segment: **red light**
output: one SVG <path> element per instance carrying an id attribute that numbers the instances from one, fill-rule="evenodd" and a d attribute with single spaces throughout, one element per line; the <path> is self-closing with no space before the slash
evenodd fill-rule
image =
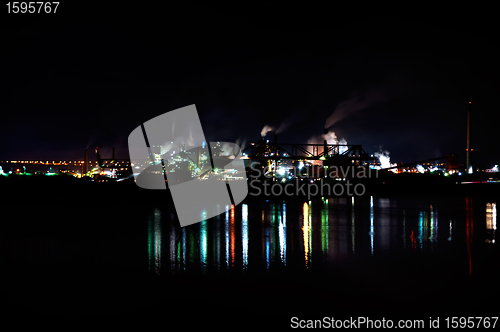
<path id="1" fill-rule="evenodd" d="M 469 103 L 470 104 L 471 104 L 470 100 Z"/>

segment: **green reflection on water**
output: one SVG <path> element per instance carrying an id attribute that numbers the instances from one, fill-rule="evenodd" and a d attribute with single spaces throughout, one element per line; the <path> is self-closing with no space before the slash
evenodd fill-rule
<path id="1" fill-rule="evenodd" d="M 148 219 L 148 252 L 149 264 L 148 268 L 150 272 L 153 272 L 160 275 L 161 265 L 161 217 L 159 209 L 155 209 L 153 218 L 150 216 Z"/>

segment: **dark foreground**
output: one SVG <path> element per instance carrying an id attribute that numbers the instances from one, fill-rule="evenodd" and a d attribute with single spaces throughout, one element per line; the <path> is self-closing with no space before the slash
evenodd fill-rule
<path id="1" fill-rule="evenodd" d="M 191 269 L 179 274 L 165 266 L 159 275 L 151 271 L 147 250 L 147 216 L 150 210 L 165 202 L 161 209 L 167 216 L 171 200 L 167 192 L 144 191 L 134 187 L 117 183 L 89 183 L 51 178 L 33 182 L 4 182 L 1 199 L 0 250 L 2 321 L 13 320 L 17 326 L 61 326 L 72 329 L 78 326 L 117 328 L 138 322 L 142 328 L 157 327 L 167 330 L 177 328 L 212 328 L 238 330 L 246 327 L 284 329 L 289 328 L 292 316 L 302 319 L 343 318 L 366 316 L 372 319 L 427 319 L 439 316 L 443 325 L 446 316 L 499 316 L 499 247 L 483 240 L 484 231 L 479 225 L 483 214 L 482 203 L 499 198 L 474 196 L 475 239 L 468 248 L 464 243 L 467 231 L 457 218 L 460 241 L 444 250 L 403 251 L 389 250 L 373 256 L 360 254 L 328 264 L 316 264 L 320 256 L 312 256 L 310 269 L 293 261 L 294 252 L 290 251 L 287 268 L 277 265 L 267 269 L 253 268 L 242 272 L 236 269 L 223 269 L 206 273 Z M 298 222 L 300 213 L 291 213 L 294 208 L 300 212 L 304 199 L 290 199 L 287 203 L 289 228 L 288 241 L 290 249 L 302 240 L 302 227 Z M 363 234 L 365 218 L 361 212 L 361 219 L 355 219 Z M 296 262 L 304 255 L 297 251 Z M 163 236 L 166 242 L 169 234 L 164 230 Z M 473 259 L 470 266 L 470 253 L 472 249 Z M 260 225 L 254 229 L 260 235 Z M 448 231 L 440 225 L 440 232 Z M 439 218 L 450 215 L 443 212 Z M 332 219 L 332 227 L 338 222 Z M 259 252 L 260 243 L 254 249 Z"/>

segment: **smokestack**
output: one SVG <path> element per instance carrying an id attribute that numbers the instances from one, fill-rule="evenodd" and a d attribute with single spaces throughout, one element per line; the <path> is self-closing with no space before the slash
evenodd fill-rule
<path id="1" fill-rule="evenodd" d="M 201 146 L 198 146 L 198 160 L 197 164 L 199 168 L 200 167 L 201 161 Z"/>
<path id="2" fill-rule="evenodd" d="M 84 151 L 84 162 L 82 170 L 82 176 L 88 172 L 88 151 L 86 148 Z"/>
<path id="3" fill-rule="evenodd" d="M 115 149 L 113 146 L 112 151 L 112 160 L 115 160 Z"/>
<path id="4" fill-rule="evenodd" d="M 278 155 L 278 136 L 275 131 L 274 137 L 274 141 L 275 155 Z"/>
<path id="5" fill-rule="evenodd" d="M 466 161 L 466 170 L 470 175 L 473 171 L 471 163 L 471 136 L 470 130 L 471 130 L 470 126 L 471 118 L 471 103 L 469 100 L 469 106 L 467 114 L 467 140 Z"/>
<path id="6" fill-rule="evenodd" d="M 324 155 L 326 158 L 328 154 L 328 150 L 326 136 L 328 133 L 328 129 L 326 128 L 324 128 Z"/>

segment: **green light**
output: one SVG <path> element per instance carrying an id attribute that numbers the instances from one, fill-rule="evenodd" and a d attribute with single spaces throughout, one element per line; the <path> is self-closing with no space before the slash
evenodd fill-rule
<path id="1" fill-rule="evenodd" d="M 327 255 L 328 249 L 328 235 L 329 231 L 328 218 L 328 210 L 324 208 L 321 211 L 321 237 L 322 249 L 324 254 Z"/>
<path id="2" fill-rule="evenodd" d="M 191 232 L 190 231 L 189 237 L 189 241 L 188 258 L 190 263 L 194 263 L 196 262 L 196 258 L 195 255 L 197 250 L 196 245 L 199 242 L 194 238 L 194 234 Z"/>
<path id="3" fill-rule="evenodd" d="M 181 241 L 178 241 L 177 244 L 176 252 L 177 264 L 176 263 L 177 269 L 180 269 L 181 260 L 182 254 L 181 256 L 182 252 Z"/>
<path id="4" fill-rule="evenodd" d="M 200 261 L 202 269 L 202 272 L 206 272 L 205 271 L 207 267 L 207 253 L 208 251 L 207 230 L 206 211 L 203 211 L 202 219 L 203 217 L 206 220 L 202 220 L 200 224 Z"/>
<path id="5" fill-rule="evenodd" d="M 148 219 L 148 260 L 149 264 L 148 265 L 148 269 L 150 272 L 153 271 L 154 265 L 154 258 L 153 254 L 154 250 L 154 231 L 153 226 L 152 219 L 150 216 Z"/>

